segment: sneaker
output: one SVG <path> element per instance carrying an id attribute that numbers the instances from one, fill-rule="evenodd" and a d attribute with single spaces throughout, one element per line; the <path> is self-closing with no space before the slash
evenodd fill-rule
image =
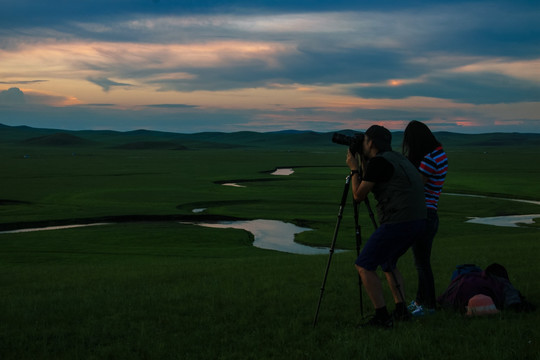
<path id="1" fill-rule="evenodd" d="M 393 327 L 393 319 L 390 315 L 389 317 L 385 319 L 377 317 L 378 316 L 373 316 L 373 317 L 364 323 L 359 325 L 358 328 L 371 327 L 376 327 L 389 329 Z"/>
<path id="2" fill-rule="evenodd" d="M 420 306 L 414 299 L 408 306 L 407 309 L 412 313 Z"/>
<path id="3" fill-rule="evenodd" d="M 419 305 L 420 306 L 417 306 L 416 310 L 412 311 L 411 313 L 413 317 L 422 317 L 426 315 L 430 315 L 434 313 L 435 313 L 435 309 L 425 308 L 423 306 Z"/>

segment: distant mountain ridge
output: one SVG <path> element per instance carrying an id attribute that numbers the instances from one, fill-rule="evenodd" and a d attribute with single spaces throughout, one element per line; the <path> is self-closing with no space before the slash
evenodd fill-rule
<path id="1" fill-rule="evenodd" d="M 147 130 L 142 129 L 124 132 L 109 130 L 68 130 L 36 128 L 25 126 L 11 126 L 0 124 L 0 143 L 25 146 L 77 147 L 90 146 L 99 146 L 120 149 L 167 149 L 176 150 L 204 148 L 237 148 L 242 147 L 253 148 L 269 146 L 287 147 L 336 146 L 331 140 L 334 132 L 322 132 L 295 130 L 286 130 L 270 132 L 241 131 L 237 132 L 204 132 L 188 134 Z M 435 132 L 436 137 L 446 146 L 473 146 L 540 145 L 540 134 L 514 133 L 500 133 L 466 134 L 447 132 Z M 399 152 L 403 135 L 402 131 L 392 132 L 394 149 Z M 338 132 L 351 136 L 356 130 L 345 129 Z"/>

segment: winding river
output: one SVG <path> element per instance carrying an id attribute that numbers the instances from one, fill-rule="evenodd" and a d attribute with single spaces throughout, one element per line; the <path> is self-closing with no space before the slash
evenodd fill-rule
<path id="1" fill-rule="evenodd" d="M 470 217 L 466 222 L 471 223 L 506 227 L 519 227 L 519 224 L 533 224 L 535 218 L 540 218 L 540 214 L 529 214 L 525 215 L 511 215 L 507 216 L 487 217 Z M 512 199 L 495 197 L 491 197 L 480 195 L 457 194 L 455 193 L 446 193 L 445 195 L 456 196 L 494 199 L 518 202 L 540 205 L 540 201 L 529 200 L 519 199 Z"/>
<path id="2" fill-rule="evenodd" d="M 253 246 L 263 249 L 266 249 L 289 253 L 306 255 L 329 254 L 329 248 L 308 246 L 297 243 L 293 240 L 296 234 L 306 231 L 311 231 L 312 229 L 300 227 L 290 223 L 274 220 L 256 219 L 258 220 L 232 221 L 225 221 L 210 223 L 188 223 L 198 226 L 217 228 L 233 228 L 246 230 L 254 235 L 254 239 Z M 527 215 L 520 215 L 489 217 L 472 217 L 466 222 L 496 226 L 517 227 L 521 224 L 529 224 L 534 223 L 534 218 L 540 218 L 540 214 L 531 214 Z M 94 224 L 55 226 L 39 228 L 13 230 L 0 232 L 0 234 L 7 233 L 16 233 L 49 230 L 55 230 L 89 226 L 105 225 L 108 223 L 92 223 Z M 516 199 L 497 198 L 478 195 L 443 193 L 443 195 L 485 198 L 492 198 L 496 199 L 529 203 L 540 205 L 540 201 Z M 279 168 L 272 175 L 289 175 L 293 173 L 292 169 Z M 191 210 L 195 213 L 201 213 L 205 211 L 205 207 Z M 237 184 L 225 183 L 224 186 L 238 186 Z"/>

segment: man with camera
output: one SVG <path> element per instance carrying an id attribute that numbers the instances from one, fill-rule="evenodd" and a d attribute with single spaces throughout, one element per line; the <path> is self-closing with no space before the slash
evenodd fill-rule
<path id="1" fill-rule="evenodd" d="M 391 150 L 391 132 L 382 126 L 372 125 L 363 136 L 356 136 L 357 144 L 350 145 L 347 157 L 347 164 L 351 170 L 352 178 L 351 183 L 355 201 L 359 203 L 365 200 L 369 192 L 373 193 L 377 203 L 377 213 L 380 224 L 366 243 L 355 263 L 367 293 L 375 309 L 375 316 L 364 325 L 384 327 L 393 327 L 393 320 L 407 320 L 410 316 L 406 307 L 404 296 L 403 279 L 396 266 L 398 260 L 412 245 L 415 239 L 422 234 L 425 228 L 426 211 L 422 179 L 412 164 L 402 155 Z M 387 310 L 382 288 L 382 283 L 376 272 L 380 265 L 391 288 L 396 308 L 391 316 Z M 356 159 L 357 153 L 362 161 Z"/>

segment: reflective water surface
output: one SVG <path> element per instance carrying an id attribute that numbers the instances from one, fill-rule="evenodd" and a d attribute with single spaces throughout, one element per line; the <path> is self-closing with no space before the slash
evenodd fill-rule
<path id="1" fill-rule="evenodd" d="M 233 228 L 246 230 L 254 235 L 254 246 L 259 248 L 304 255 L 329 254 L 329 248 L 319 247 L 312 247 L 300 244 L 294 241 L 295 234 L 313 230 L 308 228 L 299 227 L 293 224 L 275 220 L 256 219 L 258 220 L 253 220 L 211 223 L 191 223 L 194 225 L 217 228 Z M 498 217 L 472 217 L 466 222 L 497 226 L 516 227 L 521 226 L 518 224 L 532 224 L 536 218 L 540 218 L 540 214 L 528 214 L 526 215 L 500 216 Z M 5 233 L 14 233 L 75 228 L 80 227 L 105 225 L 109 223 L 94 223 L 92 224 L 81 224 L 22 229 L 0 232 L 0 234 Z M 515 199 L 501 199 L 504 200 L 540 204 L 538 201 Z M 476 195 L 450 194 L 445 195 L 477 197 L 486 198 L 486 196 Z M 191 210 L 195 213 L 205 212 L 206 208 L 200 208 Z M 329 245 L 332 239 L 328 239 Z"/>
<path id="2" fill-rule="evenodd" d="M 540 218 L 540 214 L 532 214 L 530 215 L 516 215 L 510 216 L 488 217 L 481 218 L 477 217 L 474 217 L 467 221 L 469 223 L 473 223 L 489 225 L 497 226 L 510 227 L 519 227 L 519 224 L 533 224 L 535 218 Z"/>
<path id="3" fill-rule="evenodd" d="M 246 230 L 254 235 L 254 241 L 253 246 L 260 248 L 290 253 L 307 255 L 324 254 L 328 254 L 330 249 L 319 247 L 311 247 L 294 242 L 294 235 L 306 231 L 310 231 L 313 229 L 299 227 L 293 224 L 274 220 L 257 219 L 259 220 L 254 220 L 212 223 L 194 223 L 194 225 L 216 228 L 233 228 Z"/>
<path id="4" fill-rule="evenodd" d="M 90 224 L 84 224 L 68 225 L 56 226 L 52 226 L 37 228 L 32 228 L 20 229 L 5 231 L 1 231 L 0 234 L 9 233 L 17 233 L 32 232 L 39 231 L 56 230 L 67 229 L 83 227 L 96 226 L 100 226 L 110 224 L 108 223 L 94 223 Z"/>
<path id="5" fill-rule="evenodd" d="M 467 220 L 468 223 L 473 223 L 497 226 L 510 227 L 519 227 L 519 224 L 533 224 L 535 218 L 540 218 L 540 214 L 528 214 L 526 215 L 512 215 L 508 216 L 486 217 L 470 217 L 470 220 Z M 458 194 L 454 193 L 447 193 L 444 195 L 456 196 L 494 199 L 518 202 L 535 204 L 540 206 L 540 201 L 529 200 L 519 199 L 513 199 L 494 197 L 479 195 Z"/>
<path id="6" fill-rule="evenodd" d="M 273 175 L 282 176 L 286 176 L 290 175 L 294 173 L 294 170 L 291 168 L 279 168 L 270 174 Z"/>

